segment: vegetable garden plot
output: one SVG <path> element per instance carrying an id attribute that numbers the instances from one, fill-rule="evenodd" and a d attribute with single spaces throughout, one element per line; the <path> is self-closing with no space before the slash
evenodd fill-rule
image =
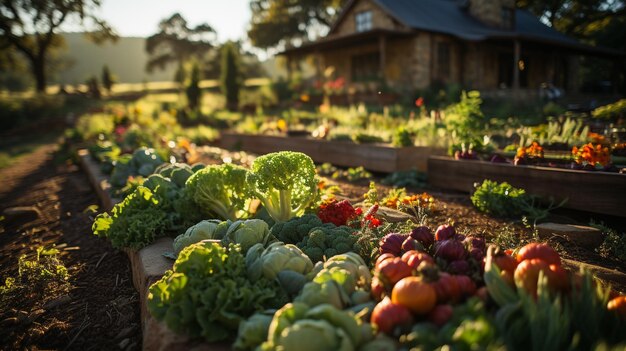
<path id="1" fill-rule="evenodd" d="M 432 156 L 429 160 L 429 170 L 428 179 L 430 184 L 438 188 L 458 190 L 465 192 L 472 192 L 475 183 L 479 183 L 486 179 L 498 181 L 505 181 L 515 186 L 523 188 L 527 191 L 547 199 L 552 198 L 558 203 L 567 199 L 563 206 L 568 208 L 607 215 L 626 217 L 626 211 L 624 207 L 624 200 L 626 196 L 626 174 L 599 172 L 591 172 L 531 166 L 519 166 L 473 160 L 457 160 L 447 157 Z"/>
<path id="2" fill-rule="evenodd" d="M 309 138 L 227 133 L 221 132 L 220 147 L 227 149 L 238 149 L 259 154 L 288 150 L 302 152 L 310 156 L 315 162 L 322 163 L 327 162 L 338 166 L 351 167 L 357 167 L 361 166 L 371 171 L 386 172 L 390 173 L 398 171 L 414 169 L 421 171 L 427 171 L 427 160 L 430 155 L 444 155 L 446 150 L 429 147 L 394 147 L 382 144 L 357 144 L 349 142 L 318 140 Z"/>
<path id="3" fill-rule="evenodd" d="M 579 349 L 586 349 L 600 340 L 612 345 L 621 341 L 618 331 L 624 324 L 617 315 L 623 299 L 615 296 L 609 305 L 608 291 L 595 292 L 589 276 L 580 276 L 561 269 L 559 255 L 546 245 L 525 247 L 517 256 L 486 249 L 485 242 L 481 239 L 456 233 L 453 226 L 442 225 L 433 233 L 430 228 L 407 223 L 407 227 L 388 227 L 377 213 L 376 204 L 363 213 L 340 206 L 347 216 L 321 216 L 281 210 L 269 211 L 276 217 L 284 215 L 290 218 L 278 225 L 269 219 L 227 220 L 203 221 L 189 228 L 175 240 L 171 250 L 181 251 L 172 270 L 150 287 L 146 300 L 147 309 L 159 322 L 146 315 L 145 346 L 227 348 L 220 340 L 228 340 L 238 333 L 234 346 L 238 349 L 271 349 L 300 350 L 306 337 L 312 340 L 306 345 L 313 350 L 344 349 L 392 349 L 418 347 L 430 348 L 450 344 L 462 349 L 474 344 L 490 347 L 506 346 L 511 349 L 535 348 L 551 340 L 558 350 L 583 329 L 574 321 L 596 318 L 607 328 L 584 330 Z M 371 241 L 371 256 L 358 239 L 375 230 L 383 239 Z M 172 335 L 169 329 L 194 336 L 193 341 Z M 537 335 L 555 322 L 558 317 L 561 328 Z M 261 194 L 261 198 L 283 201 L 285 196 Z M 549 310 L 549 314 L 529 322 L 537 311 Z M 156 253 L 165 251 L 169 241 L 163 238 Z M 246 208 L 234 202 L 239 211 L 223 213 L 244 213 Z M 253 164 L 250 171 L 258 174 L 261 166 Z M 570 310 L 574 304 L 585 306 L 585 310 Z M 322 218 L 333 219 L 334 224 L 322 223 Z M 268 308 L 278 308 L 277 312 L 263 312 Z M 140 251 L 150 250 L 155 245 L 149 245 Z M 203 339 L 212 344 L 196 344 Z M 280 208 L 275 202 L 268 205 Z"/>

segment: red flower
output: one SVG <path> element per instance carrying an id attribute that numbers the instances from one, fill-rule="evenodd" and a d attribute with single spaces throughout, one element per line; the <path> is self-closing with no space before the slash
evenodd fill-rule
<path id="1" fill-rule="evenodd" d="M 424 104 L 424 99 L 423 97 L 419 97 L 419 98 L 415 100 L 415 105 L 418 107 L 422 107 Z"/>

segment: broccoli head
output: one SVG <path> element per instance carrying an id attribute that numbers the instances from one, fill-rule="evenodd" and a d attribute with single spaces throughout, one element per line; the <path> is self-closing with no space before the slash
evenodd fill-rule
<path id="1" fill-rule="evenodd" d="M 235 220 L 249 217 L 247 207 L 249 203 L 250 195 L 246 181 L 246 177 L 248 173 L 247 169 L 242 167 L 230 164 L 223 164 L 221 165 L 210 165 L 192 175 L 187 181 L 185 185 L 185 192 L 189 194 L 197 205 L 201 207 L 205 214 L 217 215 L 220 219 L 231 220 Z"/>
<path id="2" fill-rule="evenodd" d="M 327 259 L 336 255 L 354 251 L 354 247 L 357 241 L 357 237 L 354 233 L 354 229 L 344 226 L 337 227 L 332 224 L 326 224 L 321 227 L 314 228 L 309 232 L 308 236 L 304 237 L 297 245 L 302 251 L 310 257 L 313 262 L 323 261 L 324 257 Z"/>
<path id="3" fill-rule="evenodd" d="M 265 155 L 257 158 L 252 164 L 251 171 L 247 176 L 247 180 L 250 190 L 259 198 L 270 215 L 278 222 L 286 221 L 293 217 L 300 216 L 317 199 L 317 182 L 314 163 L 310 157 L 302 153 L 287 151 L 282 151 Z"/>
<path id="4" fill-rule="evenodd" d="M 307 214 L 300 217 L 295 217 L 285 222 L 277 222 L 271 229 L 271 234 L 275 236 L 278 240 L 288 244 L 295 244 L 303 240 L 309 233 L 312 229 L 323 226 L 323 224 L 317 216 L 312 214 Z"/>

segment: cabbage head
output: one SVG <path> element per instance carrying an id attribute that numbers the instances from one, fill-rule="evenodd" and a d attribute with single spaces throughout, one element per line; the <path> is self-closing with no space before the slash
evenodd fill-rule
<path id="1" fill-rule="evenodd" d="M 265 246 L 271 241 L 273 241 L 273 237 L 269 233 L 269 226 L 265 221 L 258 219 L 252 219 L 248 220 L 240 220 L 233 222 L 229 227 L 222 241 L 224 245 L 233 244 L 239 244 L 241 247 L 244 254 L 253 246 L 259 243 Z"/>
<path id="2" fill-rule="evenodd" d="M 236 341 L 233 345 L 233 348 L 237 350 L 253 350 L 264 342 L 267 338 L 268 332 L 274 313 L 262 312 L 264 313 L 256 313 L 247 320 L 240 324 Z"/>
<path id="3" fill-rule="evenodd" d="M 215 236 L 216 231 L 221 222 L 220 220 L 204 220 L 187 229 L 185 233 L 178 236 L 174 239 L 173 245 L 176 255 L 186 247 L 201 241 L 209 239 L 217 239 Z"/>
<path id="4" fill-rule="evenodd" d="M 248 275 L 251 280 L 255 280 L 264 277 L 271 280 L 275 279 L 280 272 L 287 270 L 296 272 L 302 274 L 306 274 L 313 268 L 313 264 L 309 258 L 298 248 L 294 245 L 275 242 L 270 245 L 265 249 L 262 244 L 255 244 L 248 252 L 246 256 L 246 264 L 248 271 Z"/>
<path id="5" fill-rule="evenodd" d="M 326 304 L 311 308 L 305 304 L 295 302 L 286 305 L 276 312 L 269 328 L 268 339 L 262 346 L 261 350 L 279 350 L 288 351 L 295 350 L 312 351 L 333 350 L 350 351 L 355 350 L 363 343 L 369 340 L 369 336 L 364 335 L 362 325 L 358 319 L 352 313 L 340 310 L 330 305 Z"/>

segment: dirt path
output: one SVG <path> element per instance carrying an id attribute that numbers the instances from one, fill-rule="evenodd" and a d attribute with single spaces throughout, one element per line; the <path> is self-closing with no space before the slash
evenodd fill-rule
<path id="1" fill-rule="evenodd" d="M 22 158 L 14 165 L 0 171 L 0 214 L 7 208 L 23 206 L 31 209 L 30 213 L 16 218 L 8 217 L 0 222 L 0 285 L 8 277 L 16 277 L 18 258 L 24 254 L 30 255 L 37 246 L 50 247 L 54 245 L 61 250 L 60 258 L 68 269 L 72 287 L 66 296 L 51 297 L 57 306 L 44 305 L 43 301 L 34 301 L 27 298 L 17 300 L 8 306 L 0 306 L 0 349 L 14 349 L 135 350 L 141 347 L 141 333 L 138 298 L 132 284 L 129 262 L 125 254 L 111 248 L 109 244 L 91 235 L 92 212 L 85 210 L 98 201 L 85 176 L 76 166 L 67 164 L 55 165 L 53 159 L 54 143 L 40 148 L 31 154 Z M 25 315 L 33 318 L 19 318 Z"/>

